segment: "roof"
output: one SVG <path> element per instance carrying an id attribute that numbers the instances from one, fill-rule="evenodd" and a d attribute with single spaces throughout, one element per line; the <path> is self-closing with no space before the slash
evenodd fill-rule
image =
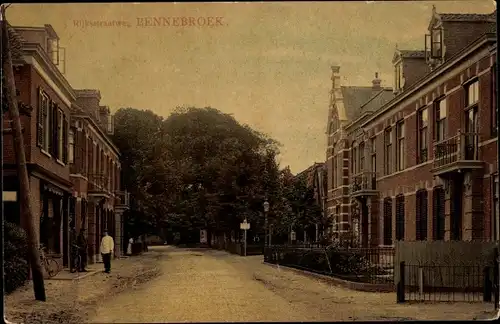
<path id="1" fill-rule="evenodd" d="M 366 110 L 364 107 L 367 102 L 376 97 L 381 93 L 388 92 L 384 89 L 375 89 L 370 86 L 361 87 L 363 86 L 342 86 L 341 88 L 345 110 L 349 121 L 353 121 L 354 120 L 361 115 L 362 112 Z M 385 98 L 385 94 L 382 96 Z"/>
<path id="2" fill-rule="evenodd" d="M 406 58 L 425 58 L 425 51 L 421 50 L 399 50 L 400 54 L 401 57 Z"/>
<path id="3" fill-rule="evenodd" d="M 366 103 L 365 103 L 363 107 L 361 107 L 361 111 L 365 112 L 366 111 L 371 111 L 371 112 L 375 111 L 394 98 L 394 93 L 392 89 L 391 89 L 386 88 L 381 91 L 380 91 L 374 96 Z"/>
<path id="4" fill-rule="evenodd" d="M 495 22 L 496 20 L 496 9 L 493 13 L 489 14 L 474 14 L 452 13 L 439 13 L 439 16 L 442 21 L 454 21 L 475 22 L 473 21 L 482 22 Z"/>

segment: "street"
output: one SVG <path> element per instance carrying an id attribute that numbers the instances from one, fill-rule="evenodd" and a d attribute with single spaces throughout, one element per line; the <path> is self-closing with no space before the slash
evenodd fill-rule
<path id="1" fill-rule="evenodd" d="M 112 297 L 101 303 L 89 321 L 95 323 L 120 322 L 166 322 L 231 321 L 326 321 L 424 319 L 428 320 L 451 319 L 472 319 L 485 311 L 491 311 L 491 304 L 474 303 L 410 304 L 401 305 L 395 304 L 395 293 L 371 293 L 355 291 L 327 284 L 291 271 L 272 267 L 262 263 L 262 256 L 242 257 L 215 250 L 201 249 L 180 249 L 168 246 L 151 247 L 152 252 L 163 254 L 158 260 L 162 274 L 151 281 Z"/>

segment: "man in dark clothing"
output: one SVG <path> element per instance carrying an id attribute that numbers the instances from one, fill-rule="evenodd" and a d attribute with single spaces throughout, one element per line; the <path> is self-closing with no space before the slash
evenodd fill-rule
<path id="1" fill-rule="evenodd" d="M 85 268 L 87 264 L 87 241 L 85 233 L 85 229 L 81 229 L 79 235 L 78 234 L 77 244 L 79 247 L 79 252 L 81 257 L 80 272 L 88 272 Z"/>

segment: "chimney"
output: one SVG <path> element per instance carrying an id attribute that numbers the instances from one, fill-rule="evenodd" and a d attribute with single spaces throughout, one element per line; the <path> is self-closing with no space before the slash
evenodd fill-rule
<path id="1" fill-rule="evenodd" d="M 77 104 L 84 109 L 94 118 L 98 121 L 100 120 L 100 112 L 99 114 L 100 106 L 99 104 L 101 99 L 100 91 L 92 89 L 83 89 L 79 90 L 75 90 L 76 95 L 77 99 Z"/>
<path id="2" fill-rule="evenodd" d="M 372 80 L 372 88 L 375 90 L 381 90 L 381 81 L 378 77 L 378 72 L 375 73 L 375 78 L 376 79 Z"/>

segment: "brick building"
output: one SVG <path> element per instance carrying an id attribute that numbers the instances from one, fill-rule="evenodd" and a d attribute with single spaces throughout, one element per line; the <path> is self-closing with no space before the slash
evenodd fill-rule
<path id="1" fill-rule="evenodd" d="M 77 231 L 83 228 L 87 229 L 89 249 L 88 253 L 92 260 L 100 260 L 99 243 L 103 233 L 106 229 L 120 247 L 115 251 L 118 256 L 124 247 L 122 214 L 128 204 L 128 196 L 126 192 L 120 191 L 120 175 L 121 169 L 118 150 L 109 137 L 114 131 L 113 119 L 109 107 L 100 105 L 101 96 L 99 90 L 75 90 L 76 100 L 72 107 L 72 116 L 69 134 L 71 180 L 74 186 L 74 193 L 76 197 L 75 216 L 81 222 L 74 225 Z"/>
<path id="2" fill-rule="evenodd" d="M 333 89 L 329 120 L 327 153 L 329 178 L 328 207 L 332 217 L 340 219 L 341 225 L 333 230 L 339 232 L 351 229 L 358 234 L 363 246 L 393 245 L 395 240 L 490 240 L 498 237 L 498 207 L 496 97 L 496 12 L 489 14 L 440 14 L 433 8 L 423 51 L 406 51 L 397 49 L 392 61 L 394 65 L 394 89 L 380 90 L 378 97 L 367 90 L 356 89 L 357 102 L 349 98 L 349 91 L 337 83 L 340 79 L 338 66 L 332 69 Z M 372 88 L 378 87 L 379 81 L 375 80 Z"/>
<path id="3" fill-rule="evenodd" d="M 59 38 L 50 24 L 43 27 L 13 27 L 12 31 L 20 41 L 19 52 L 13 61 L 18 100 L 27 108 L 21 119 L 22 123 L 33 211 L 36 221 L 40 243 L 46 246 L 49 254 L 61 259 L 64 266 L 68 266 L 70 250 L 70 229 L 75 225 L 79 230 L 83 221 L 90 224 L 101 223 L 110 228 L 110 232 L 118 236 L 119 232 L 108 221 L 117 222 L 110 211 L 118 209 L 118 214 L 125 208 L 128 202 L 125 198 L 117 199 L 128 195 L 119 192 L 119 156 L 117 150 L 110 141 L 105 127 L 84 117 L 79 106 L 81 97 L 79 92 L 73 89 L 64 76 L 64 49 L 59 47 Z M 91 169 L 91 174 L 101 172 L 105 175 L 101 179 L 114 179 L 114 184 L 108 183 L 108 196 L 102 207 L 109 212 L 108 218 L 102 219 L 98 216 L 85 218 L 81 211 L 81 198 L 89 200 L 85 211 L 94 210 L 95 200 L 88 197 L 104 197 L 100 191 L 95 191 L 96 177 L 92 177 L 89 185 L 82 180 L 87 178 L 76 166 L 82 160 L 92 160 L 92 156 L 82 155 L 81 146 L 75 146 L 74 133 L 78 134 L 78 129 L 84 129 L 92 140 L 99 142 L 98 148 L 101 159 L 96 169 Z M 7 134 L 4 137 L 4 161 L 4 197 L 10 198 L 5 203 L 6 219 L 20 224 L 20 207 L 18 201 L 19 182 L 16 175 L 16 167 L 12 136 Z M 9 128 L 8 113 L 4 119 L 4 127 Z M 88 231 L 90 244 L 96 233 Z M 94 253 L 95 243 L 89 246 L 90 252 Z M 109 109 L 100 109 L 104 112 L 109 115 Z M 97 211 L 97 215 L 104 214 Z"/>

